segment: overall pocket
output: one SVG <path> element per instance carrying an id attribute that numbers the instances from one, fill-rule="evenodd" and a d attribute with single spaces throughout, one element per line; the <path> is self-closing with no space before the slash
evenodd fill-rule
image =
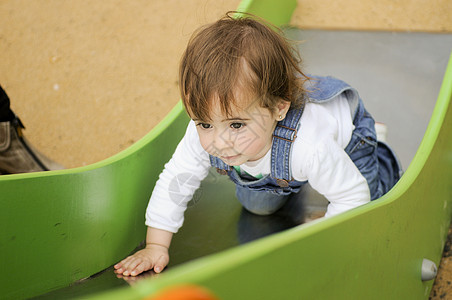
<path id="1" fill-rule="evenodd" d="M 366 156 L 371 155 L 375 152 L 378 142 L 370 135 L 365 135 L 355 131 L 353 132 L 351 140 L 345 150 L 352 159 L 354 161 Z"/>

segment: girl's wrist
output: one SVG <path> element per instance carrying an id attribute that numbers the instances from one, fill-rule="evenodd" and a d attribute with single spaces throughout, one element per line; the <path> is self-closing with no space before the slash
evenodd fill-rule
<path id="1" fill-rule="evenodd" d="M 146 248 L 149 246 L 158 246 L 162 247 L 166 249 L 169 249 L 169 247 L 163 244 L 151 242 L 150 243 L 146 243 Z"/>

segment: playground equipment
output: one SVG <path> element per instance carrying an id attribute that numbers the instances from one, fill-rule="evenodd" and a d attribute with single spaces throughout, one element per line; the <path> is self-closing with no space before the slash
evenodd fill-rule
<path id="1" fill-rule="evenodd" d="M 401 180 L 392 191 L 377 201 L 327 220 L 315 221 L 251 243 L 225 251 L 170 269 L 156 279 L 143 280 L 134 286 L 107 292 L 93 297 L 100 299 L 137 299 L 157 297 L 161 290 L 177 288 L 188 283 L 204 287 L 221 299 L 284 299 L 299 298 L 338 299 L 381 298 L 408 299 L 427 298 L 432 285 L 432 280 L 422 281 L 422 264 L 425 258 L 438 266 L 451 216 L 452 143 L 450 138 L 451 132 L 452 63 L 450 61 L 428 129 L 412 163 Z M 8 299 L 26 298 L 39 295 L 97 273 L 120 260 L 133 250 L 144 237 L 143 214 L 154 183 L 183 133 L 188 119 L 179 103 L 160 124 L 141 140 L 121 153 L 101 162 L 85 167 L 60 171 L 0 176 L 0 196 L 3 206 L 0 212 L 0 251 L 4 268 L 0 280 L 1 297 Z M 256 14 L 277 25 L 287 23 L 295 6 L 295 1 L 244 1 L 238 10 Z"/>

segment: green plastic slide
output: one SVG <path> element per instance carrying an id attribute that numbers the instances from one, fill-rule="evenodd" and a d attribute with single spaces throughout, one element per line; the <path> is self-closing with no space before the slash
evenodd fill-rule
<path id="1" fill-rule="evenodd" d="M 428 298 L 433 281 L 421 281 L 421 266 L 424 258 L 439 264 L 451 218 L 452 182 L 452 58 L 449 63 L 430 123 L 415 157 L 399 183 L 385 196 L 371 203 L 330 219 L 314 221 L 259 240 L 190 262 L 170 269 L 157 278 L 145 279 L 135 285 L 105 292 L 92 297 L 96 299 L 141 299 L 184 284 L 195 284 L 206 288 L 221 299 L 417 299 Z M 185 131 L 188 119 L 180 102 L 167 117 L 142 139 L 124 151 L 108 159 L 85 167 L 58 171 L 0 176 L 0 254 L 3 271 L 0 276 L 0 299 L 17 299 L 34 297 L 65 286 L 104 270 L 129 254 L 145 237 L 144 212 L 155 181 Z M 254 13 L 278 26 L 288 23 L 296 4 L 295 0 L 279 1 L 242 1 L 238 11 Z"/>
<path id="2" fill-rule="evenodd" d="M 0 197 L 2 205 L 0 212 L 0 256 L 5 271 L 0 276 L 0 298 L 15 299 L 38 295 L 63 286 L 101 271 L 126 256 L 144 239 L 146 229 L 143 225 L 144 212 L 155 182 L 164 164 L 170 157 L 177 143 L 182 136 L 188 120 L 179 103 L 156 128 L 141 140 L 124 151 L 104 161 L 85 167 L 67 170 L 0 176 Z"/>

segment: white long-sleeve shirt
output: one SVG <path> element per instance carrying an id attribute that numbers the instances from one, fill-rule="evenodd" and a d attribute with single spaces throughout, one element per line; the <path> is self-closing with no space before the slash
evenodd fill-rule
<path id="1" fill-rule="evenodd" d="M 291 156 L 291 169 L 293 178 L 298 181 L 308 181 L 313 188 L 326 197 L 329 202 L 325 216 L 332 216 L 366 203 L 370 201 L 370 192 L 366 180 L 344 150 L 350 140 L 354 127 L 348 103 L 344 96 L 339 95 L 337 99 L 324 104 L 306 103 L 300 122 L 297 137 L 294 141 Z M 184 212 L 194 193 L 208 173 L 210 166 L 209 154 L 202 148 L 194 122 L 190 120 L 185 134 L 176 149 L 172 157 L 160 175 L 149 202 L 146 213 L 146 225 L 152 227 L 176 233 L 182 225 L 184 218 Z M 240 169 L 253 176 L 270 174 L 271 148 L 266 155 L 259 160 L 245 163 L 240 165 Z"/>

